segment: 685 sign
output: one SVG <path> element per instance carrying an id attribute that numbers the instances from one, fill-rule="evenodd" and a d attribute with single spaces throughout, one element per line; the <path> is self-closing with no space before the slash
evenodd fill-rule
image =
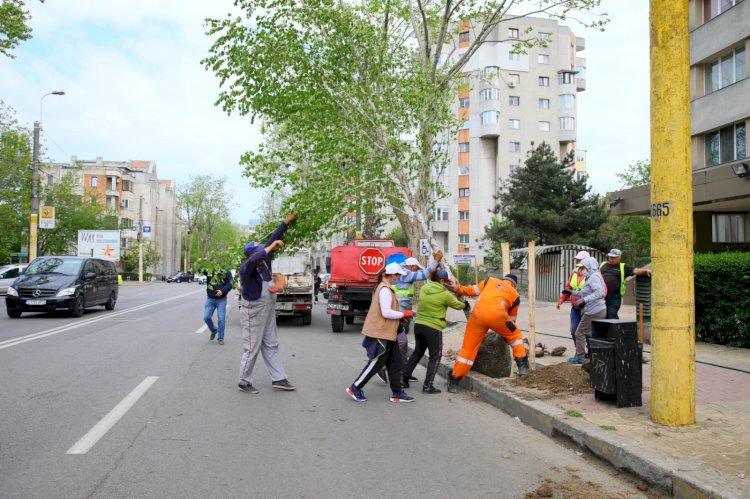
<path id="1" fill-rule="evenodd" d="M 651 218 L 655 218 L 668 217 L 671 211 L 672 202 L 668 202 L 656 203 L 651 204 Z"/>

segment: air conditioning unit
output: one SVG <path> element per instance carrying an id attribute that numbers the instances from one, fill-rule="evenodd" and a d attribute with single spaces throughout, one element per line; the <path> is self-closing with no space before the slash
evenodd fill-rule
<path id="1" fill-rule="evenodd" d="M 512 81 L 507 83 L 509 88 L 514 88 L 516 87 L 516 83 Z"/>

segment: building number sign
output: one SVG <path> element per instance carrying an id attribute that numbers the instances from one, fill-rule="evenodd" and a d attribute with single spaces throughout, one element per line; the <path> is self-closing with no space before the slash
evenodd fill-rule
<path id="1" fill-rule="evenodd" d="M 654 218 L 668 217 L 671 212 L 671 208 L 673 203 L 668 201 L 669 202 L 655 203 L 651 204 L 651 217 Z"/>

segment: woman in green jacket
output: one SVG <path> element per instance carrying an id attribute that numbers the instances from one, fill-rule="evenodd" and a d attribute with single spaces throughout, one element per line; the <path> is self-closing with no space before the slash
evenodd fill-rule
<path id="1" fill-rule="evenodd" d="M 422 288 L 419 296 L 418 309 L 414 320 L 415 350 L 409 358 L 403 372 L 403 385 L 408 388 L 408 382 L 417 364 L 428 350 L 428 365 L 422 391 L 426 394 L 440 393 L 442 391 L 433 386 L 433 382 L 442 354 L 442 332 L 446 325 L 445 319 L 448 306 L 458 310 L 463 310 L 466 304 L 458 300 L 447 288 L 451 281 L 448 272 L 442 269 L 438 269 L 432 274 L 431 279 Z"/>

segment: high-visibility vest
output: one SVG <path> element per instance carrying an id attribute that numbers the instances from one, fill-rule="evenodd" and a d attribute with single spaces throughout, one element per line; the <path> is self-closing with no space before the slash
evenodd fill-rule
<path id="1" fill-rule="evenodd" d="M 397 295 L 408 295 L 413 296 L 415 292 L 415 286 L 413 282 L 409 287 L 410 288 L 402 289 L 398 289 L 398 287 L 394 284 L 391 285 L 392 290 L 394 291 L 397 296 L 397 300 L 400 297 Z"/>
<path id="2" fill-rule="evenodd" d="M 575 291 L 580 291 L 583 287 L 586 280 L 584 276 L 577 284 L 576 282 L 577 278 L 575 277 L 580 274 L 575 273 L 577 272 L 572 272 L 570 277 L 570 281 L 569 284 L 571 289 Z"/>
<path id="3" fill-rule="evenodd" d="M 620 271 L 621 280 L 620 287 L 620 296 L 624 296 L 626 287 L 625 274 L 624 270 L 625 264 L 621 262 L 619 265 Z M 606 264 L 609 262 L 602 262 L 600 265 L 600 269 Z"/>

